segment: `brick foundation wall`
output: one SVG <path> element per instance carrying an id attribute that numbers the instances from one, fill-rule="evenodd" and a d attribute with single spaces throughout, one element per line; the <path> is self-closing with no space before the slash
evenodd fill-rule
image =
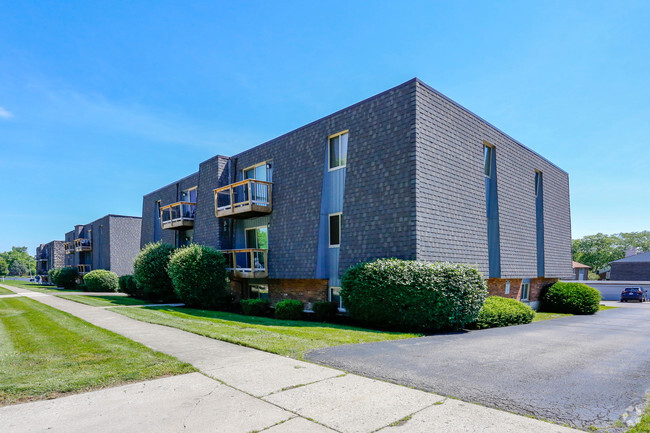
<path id="1" fill-rule="evenodd" d="M 523 279 L 505 279 L 493 278 L 487 280 L 488 291 L 490 296 L 498 296 L 520 300 L 521 298 L 521 290 Z M 530 279 L 530 286 L 529 301 L 534 302 L 539 301 L 540 295 L 543 289 L 550 286 L 559 280 L 556 278 L 536 278 L 534 279 Z M 506 281 L 510 281 L 510 294 L 505 293 Z"/>
<path id="2" fill-rule="evenodd" d="M 312 303 L 318 301 L 326 301 L 328 297 L 328 280 L 322 279 L 268 279 L 269 291 L 269 297 L 272 305 L 284 299 L 297 299 L 305 303 Z"/>

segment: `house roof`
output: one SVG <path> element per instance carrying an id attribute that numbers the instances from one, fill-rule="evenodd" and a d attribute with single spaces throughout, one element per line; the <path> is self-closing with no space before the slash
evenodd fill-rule
<path id="1" fill-rule="evenodd" d="M 578 268 L 582 268 L 591 269 L 591 267 L 587 265 L 579 263 L 579 262 L 574 261 L 572 262 L 572 266 L 574 269 Z"/>
<path id="2" fill-rule="evenodd" d="M 645 253 L 640 253 L 632 256 L 626 257 L 615 261 L 609 262 L 612 263 L 639 263 L 650 262 L 650 252 L 643 252 Z"/>

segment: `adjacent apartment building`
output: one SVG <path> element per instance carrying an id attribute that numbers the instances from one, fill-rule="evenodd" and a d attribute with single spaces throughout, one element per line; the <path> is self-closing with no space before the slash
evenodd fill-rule
<path id="1" fill-rule="evenodd" d="M 159 240 L 179 246 L 193 242 L 209 245 L 225 252 L 231 273 L 233 294 L 241 298 L 264 297 L 276 302 L 287 297 L 309 302 L 328 299 L 338 303 L 342 272 L 355 263 L 384 257 L 468 263 L 476 266 L 484 275 L 491 293 L 535 304 L 541 289 L 560 279 L 572 277 L 570 210 L 568 173 L 416 78 L 232 157 L 218 155 L 200 164 L 198 171 L 143 197 L 142 245 Z"/>
<path id="2" fill-rule="evenodd" d="M 88 224 L 78 225 L 71 231 L 65 234 L 64 250 L 65 254 L 65 266 L 76 267 L 82 276 L 95 269 L 103 269 L 115 272 L 120 276 L 133 273 L 133 261 L 139 251 L 141 223 L 141 217 L 114 215 L 110 214 Z"/>
<path id="3" fill-rule="evenodd" d="M 42 282 L 49 282 L 49 275 L 48 273 L 50 269 L 60 268 L 64 266 L 65 261 L 64 242 L 55 240 L 37 247 L 35 256 L 36 260 L 36 275 L 40 276 Z"/>

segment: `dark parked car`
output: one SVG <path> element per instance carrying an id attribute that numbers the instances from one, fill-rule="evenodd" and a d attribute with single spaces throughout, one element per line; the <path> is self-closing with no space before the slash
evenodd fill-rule
<path id="1" fill-rule="evenodd" d="M 639 287 L 629 287 L 624 289 L 621 293 L 620 302 L 627 302 L 631 300 L 635 300 L 641 302 L 645 302 L 646 300 L 647 290 L 643 290 Z"/>

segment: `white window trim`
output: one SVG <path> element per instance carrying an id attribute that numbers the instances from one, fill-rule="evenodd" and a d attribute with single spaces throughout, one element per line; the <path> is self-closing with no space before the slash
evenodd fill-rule
<path id="1" fill-rule="evenodd" d="M 329 147 L 330 145 L 330 141 L 332 138 L 341 137 L 342 135 L 349 134 L 349 130 L 345 130 L 328 136 L 327 143 L 327 162 L 328 172 L 335 171 L 346 167 L 347 163 L 340 165 L 336 167 L 332 168 L 330 162 L 330 151 Z M 342 142 L 339 138 L 339 155 L 341 155 L 341 144 Z M 346 162 L 347 160 L 347 153 L 346 155 Z"/>
<path id="2" fill-rule="evenodd" d="M 333 244 L 335 245 L 330 244 L 331 238 L 331 217 L 334 216 L 339 215 L 337 216 L 342 216 L 342 212 L 336 212 L 338 213 L 334 213 L 328 214 L 328 242 L 329 248 L 340 248 L 341 241 L 342 227 L 342 217 L 339 218 L 339 244 Z"/>
<path id="3" fill-rule="evenodd" d="M 504 291 L 506 295 L 510 294 L 511 284 L 511 283 L 508 279 L 505 284 L 505 291 Z"/>
<path id="4" fill-rule="evenodd" d="M 338 311 L 343 313 L 348 311 L 342 306 L 342 299 L 340 295 L 341 286 L 329 286 L 328 293 L 328 301 L 333 303 L 332 298 L 332 290 L 334 289 L 338 289 L 339 291 L 339 302 L 337 306 Z"/>
<path id="5" fill-rule="evenodd" d="M 530 283 L 528 282 L 522 282 L 522 294 L 521 301 L 529 301 L 530 295 Z M 524 285 L 526 285 L 528 286 L 528 290 L 526 292 L 526 297 L 522 296 L 524 295 Z"/>

